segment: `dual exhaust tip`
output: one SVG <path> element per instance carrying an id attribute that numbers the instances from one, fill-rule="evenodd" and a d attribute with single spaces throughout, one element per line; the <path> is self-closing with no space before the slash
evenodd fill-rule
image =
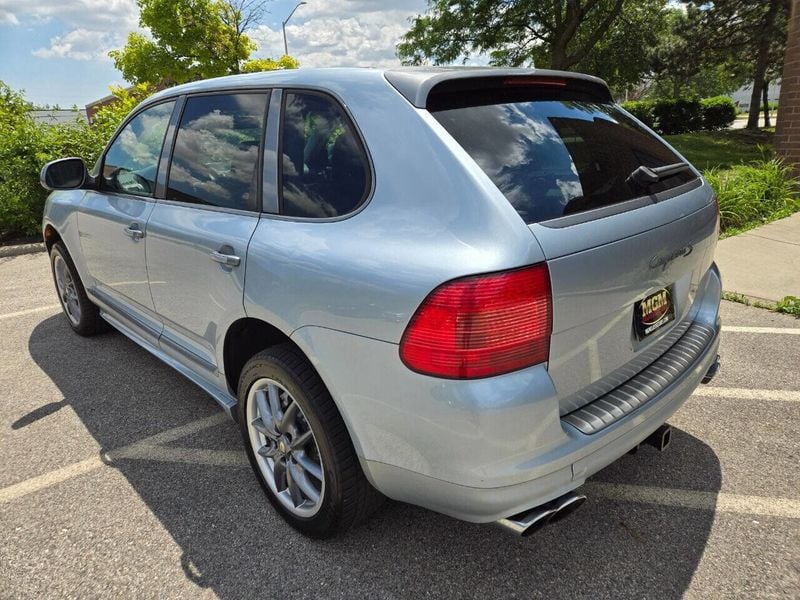
<path id="1" fill-rule="evenodd" d="M 547 503 L 514 516 L 499 520 L 497 524 L 504 529 L 520 536 L 529 536 L 548 524 L 556 522 L 566 517 L 578 509 L 586 501 L 586 496 L 577 494 L 573 492 L 569 492 Z"/>
<path id="2" fill-rule="evenodd" d="M 516 535 L 526 537 L 538 531 L 546 525 L 562 520 L 580 508 L 586 500 L 586 496 L 573 492 L 569 492 L 542 505 L 496 522 L 498 526 Z M 672 427 L 664 423 L 643 442 L 652 446 L 663 452 L 671 443 Z M 631 450 L 635 452 L 638 446 Z"/>

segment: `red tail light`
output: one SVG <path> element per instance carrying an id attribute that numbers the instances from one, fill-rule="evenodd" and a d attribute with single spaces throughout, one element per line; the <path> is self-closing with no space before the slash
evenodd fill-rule
<path id="1" fill-rule="evenodd" d="M 466 379 L 494 376 L 544 362 L 548 359 L 551 328 L 551 295 L 549 273 L 545 263 L 505 272 L 469 277 L 448 282 L 434 290 L 416 311 L 403 335 L 400 345 L 400 357 L 411 370 L 438 377 Z"/>

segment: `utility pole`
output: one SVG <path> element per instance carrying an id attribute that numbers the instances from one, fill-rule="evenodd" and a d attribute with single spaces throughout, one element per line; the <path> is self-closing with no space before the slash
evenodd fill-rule
<path id="1" fill-rule="evenodd" d="M 301 1 L 294 7 L 287 17 L 282 23 L 285 55 L 289 54 L 288 50 L 288 46 L 286 34 L 286 26 L 292 16 L 298 8 L 303 5 L 308 3 L 304 1 Z"/>

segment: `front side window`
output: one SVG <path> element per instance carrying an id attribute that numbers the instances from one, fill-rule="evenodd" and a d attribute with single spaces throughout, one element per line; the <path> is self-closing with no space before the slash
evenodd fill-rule
<path id="1" fill-rule="evenodd" d="M 143 111 L 133 118 L 116 137 L 105 156 L 102 171 L 102 187 L 106 190 L 148 197 L 152 197 L 155 190 L 156 175 L 163 142 L 175 103 L 175 101 L 163 103 Z"/>
<path id="2" fill-rule="evenodd" d="M 683 171 L 646 187 L 631 180 L 630 176 L 639 166 L 656 167 L 678 163 L 682 160 L 656 137 L 635 122 L 613 104 L 583 100 L 527 98 L 517 96 L 506 99 L 500 93 L 497 98 L 472 105 L 466 96 L 455 106 L 432 111 L 433 115 L 487 174 L 528 224 L 582 212 L 673 189 L 696 178 L 692 171 Z"/>
<path id="3" fill-rule="evenodd" d="M 281 138 L 282 157 L 281 164 L 281 214 L 298 217 L 317 218 L 335 217 L 351 212 L 363 202 L 369 190 L 369 172 L 367 156 L 349 119 L 333 99 L 319 94 L 303 92 L 288 92 L 285 97 Z"/>
<path id="4" fill-rule="evenodd" d="M 262 142 L 268 95 L 263 93 L 238 93 L 191 97 L 187 100 L 176 137 L 168 180 L 167 199 L 241 210 L 258 210 L 259 153 Z"/>

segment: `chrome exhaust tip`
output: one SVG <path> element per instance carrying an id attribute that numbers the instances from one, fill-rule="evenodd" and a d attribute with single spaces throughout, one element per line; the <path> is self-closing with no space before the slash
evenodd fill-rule
<path id="1" fill-rule="evenodd" d="M 526 537 L 538 531 L 549 523 L 560 521 L 578 509 L 586 501 L 586 496 L 570 492 L 542 505 L 496 522 L 498 526 L 519 536 Z"/>
<path id="2" fill-rule="evenodd" d="M 660 451 L 665 451 L 671 442 L 672 432 L 672 426 L 665 424 L 663 424 L 654 432 L 643 442 L 654 447 Z"/>
<path id="3" fill-rule="evenodd" d="M 720 361 L 720 357 L 721 356 L 717 355 L 715 360 L 701 380 L 701 384 L 707 384 L 711 382 L 718 372 L 721 366 Z"/>

